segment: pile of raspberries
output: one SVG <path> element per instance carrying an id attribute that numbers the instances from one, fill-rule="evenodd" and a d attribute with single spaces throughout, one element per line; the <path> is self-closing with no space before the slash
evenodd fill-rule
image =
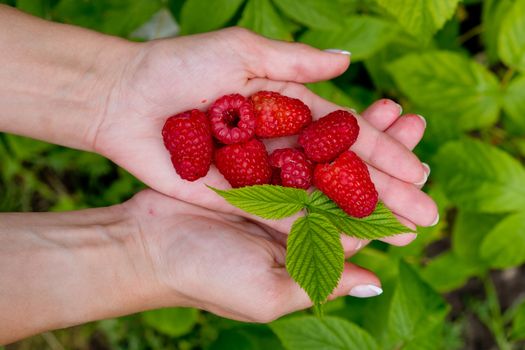
<path id="1" fill-rule="evenodd" d="M 256 185 L 271 184 L 308 190 L 312 183 L 336 203 L 349 215 L 360 218 L 370 215 L 376 207 L 378 195 L 365 164 L 354 152 L 348 150 L 357 139 L 359 127 L 355 116 L 348 111 L 337 110 L 313 122 L 310 109 L 300 100 L 269 91 L 260 91 L 247 98 L 239 94 L 230 94 L 217 99 L 209 108 L 206 113 L 196 109 L 177 114 L 167 119 L 162 131 L 165 146 L 170 153 L 173 166 L 181 178 L 192 182 L 207 175 L 212 162 L 233 188 Z M 259 139 L 284 137 L 298 134 L 299 148 L 276 149 L 269 156 L 264 143 Z"/>

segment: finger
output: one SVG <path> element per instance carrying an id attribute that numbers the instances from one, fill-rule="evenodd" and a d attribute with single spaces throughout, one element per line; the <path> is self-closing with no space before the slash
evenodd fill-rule
<path id="1" fill-rule="evenodd" d="M 400 116 L 402 112 L 402 106 L 393 101 L 388 99 L 382 99 L 375 102 L 362 112 L 361 116 L 374 127 L 380 131 L 384 131 L 396 121 Z"/>
<path id="2" fill-rule="evenodd" d="M 394 123 L 386 129 L 386 133 L 410 150 L 414 149 L 419 142 L 423 136 L 426 127 L 426 123 L 425 119 L 421 116 L 413 114 L 408 114 L 401 117 Z"/>
<path id="3" fill-rule="evenodd" d="M 425 169 L 417 157 L 401 143 L 397 141 L 387 134 L 376 129 L 363 118 L 358 115 L 358 121 L 360 128 L 359 136 L 356 142 L 351 148 L 354 151 L 367 163 L 384 172 L 403 181 L 413 183 L 419 183 L 426 178 Z M 315 119 L 335 110 L 342 108 L 321 98 L 313 93 L 301 84 L 290 83 L 274 82 L 263 79 L 253 79 L 247 86 L 248 91 L 268 90 L 277 91 L 285 95 L 300 99 L 309 106 Z"/>
<path id="4" fill-rule="evenodd" d="M 251 32 L 237 28 L 235 34 L 241 37 L 241 41 L 247 43 L 246 48 L 243 52 L 248 73 L 253 77 L 266 78 L 278 81 L 291 81 L 301 83 L 313 82 L 327 80 L 340 75 L 347 69 L 350 63 L 350 54 L 345 51 L 333 52 L 323 51 L 301 43 L 293 43 L 268 39 Z"/>
<path id="5" fill-rule="evenodd" d="M 339 284 L 329 298 L 330 300 L 338 297 L 350 295 L 356 297 L 363 298 L 376 296 L 382 294 L 381 284 L 377 276 L 367 270 L 353 264 L 346 262 L 344 266 L 342 275 Z M 308 296 L 304 290 L 300 288 L 298 284 L 289 277 L 283 276 L 281 280 L 281 286 L 277 287 L 283 292 L 279 301 L 283 306 L 279 313 L 282 315 L 310 307 L 312 304 Z"/>
<path id="6" fill-rule="evenodd" d="M 371 240 L 360 239 L 355 237 L 351 237 L 345 234 L 341 234 L 341 241 L 343 248 L 345 256 L 345 258 L 348 258 L 354 255 L 360 250 L 366 246 L 370 241 Z"/>
<path id="7" fill-rule="evenodd" d="M 419 226 L 430 226 L 434 224 L 438 213 L 436 204 L 428 195 L 421 191 L 413 185 L 402 181 L 372 167 L 369 167 L 369 172 L 378 192 L 379 196 L 386 206 L 396 214 L 405 218 L 411 222 Z"/>

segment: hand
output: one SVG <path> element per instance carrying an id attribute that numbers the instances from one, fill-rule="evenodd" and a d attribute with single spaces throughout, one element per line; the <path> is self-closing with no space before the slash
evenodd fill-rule
<path id="1" fill-rule="evenodd" d="M 285 314 L 311 306 L 308 296 L 290 277 L 285 268 L 285 248 L 281 243 L 286 241 L 284 235 L 264 225 L 255 223 L 234 215 L 225 215 L 173 199 L 150 190 L 145 190 L 123 205 L 130 217 L 135 218 L 141 233 L 135 245 L 143 248 L 146 258 L 144 265 L 152 267 L 153 274 L 163 290 L 157 298 L 157 306 L 189 306 L 207 310 L 221 316 L 238 320 L 256 322 L 269 322 Z M 346 262 L 340 283 L 330 298 L 348 295 L 367 297 L 377 295 L 380 282 L 373 273 Z M 348 257 L 356 251 L 349 251 Z"/>
<path id="2" fill-rule="evenodd" d="M 230 213 L 241 214 L 204 186 L 208 184 L 220 188 L 227 188 L 228 184 L 213 166 L 207 177 L 192 183 L 180 179 L 173 169 L 168 153 L 164 148 L 161 136 L 161 130 L 166 118 L 178 112 L 197 107 L 204 109 L 217 98 L 225 94 L 236 92 L 247 95 L 260 90 L 273 90 L 303 100 L 312 110 L 316 119 L 339 107 L 322 99 L 309 91 L 301 83 L 330 79 L 345 71 L 350 63 L 347 55 L 323 52 L 304 45 L 269 40 L 242 29 L 234 28 L 211 33 L 145 43 L 126 61 L 121 78 L 115 85 L 107 106 L 107 112 L 96 133 L 94 148 L 128 170 L 151 187 L 161 192 L 204 207 Z M 359 120 L 361 131 L 353 150 L 369 164 L 371 175 L 381 198 L 408 226 L 433 224 L 438 218 L 435 203 L 415 185 L 424 183 L 428 171 L 409 150 L 422 136 L 424 124 L 419 118 L 405 117 L 397 120 L 401 108 L 390 100 L 381 100 L 366 111 Z M 269 223 L 283 233 L 289 230 L 289 221 Z M 280 142 L 279 146 L 290 145 L 295 141 L 293 137 L 284 142 Z M 276 147 L 275 142 L 269 142 L 269 149 Z"/>

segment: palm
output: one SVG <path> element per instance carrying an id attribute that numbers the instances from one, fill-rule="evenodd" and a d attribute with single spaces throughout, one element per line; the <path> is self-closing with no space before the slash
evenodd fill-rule
<path id="1" fill-rule="evenodd" d="M 98 150 L 123 167 L 154 189 L 174 197 L 211 209 L 229 213 L 239 213 L 206 187 L 204 183 L 219 188 L 227 188 L 228 184 L 213 166 L 206 177 L 191 183 L 180 179 L 174 170 L 162 141 L 161 130 L 166 118 L 176 113 L 196 107 L 204 109 L 217 98 L 225 94 L 236 92 L 246 95 L 264 89 L 276 91 L 303 100 L 311 109 L 315 119 L 339 107 L 314 95 L 301 84 L 282 81 L 289 80 L 278 75 L 287 73 L 277 72 L 275 76 L 260 71 L 260 67 L 252 66 L 254 58 L 252 44 L 244 42 L 240 46 L 238 38 L 227 35 L 219 35 L 214 33 L 152 43 L 130 64 L 132 73 L 122 79 L 119 96 L 108 109 L 110 115 L 100 127 L 98 137 Z M 371 171 L 379 192 L 385 194 L 384 188 L 396 185 L 396 176 L 402 180 L 416 182 L 422 175 L 420 162 L 400 144 L 371 126 L 366 121 L 360 119 L 361 133 L 353 149 L 366 161 L 374 167 Z M 400 182 L 397 191 L 405 191 L 406 203 L 422 201 L 428 217 L 418 220 L 404 213 L 406 204 L 394 203 L 399 195 L 390 189 L 389 194 L 394 200 L 393 210 L 419 224 L 429 224 L 435 216 L 435 205 L 416 189 L 411 189 Z M 292 137 L 284 140 L 273 141 L 269 148 L 288 146 L 296 143 Z M 310 72 L 306 77 L 295 80 L 312 81 L 323 77 Z M 404 166 L 399 166 L 400 157 L 404 162 Z M 286 230 L 281 224 L 275 228 Z M 270 68 L 277 71 L 281 68 L 277 66 Z M 382 198 L 389 205 L 389 198 Z M 329 75 L 340 74 L 332 71 Z"/>

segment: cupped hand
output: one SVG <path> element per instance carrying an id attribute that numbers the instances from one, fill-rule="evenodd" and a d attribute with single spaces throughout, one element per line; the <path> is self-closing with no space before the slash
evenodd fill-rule
<path id="1" fill-rule="evenodd" d="M 128 57 L 123 57 L 119 76 L 107 101 L 105 117 L 99 124 L 94 142 L 94 149 L 126 169 L 155 190 L 207 208 L 233 214 L 242 214 L 203 185 L 207 184 L 219 188 L 229 188 L 228 184 L 213 166 L 206 178 L 191 182 L 180 179 L 173 169 L 168 152 L 164 148 L 161 131 L 167 117 L 192 108 L 206 109 L 216 98 L 229 93 L 239 93 L 247 96 L 259 90 L 271 90 L 300 99 L 310 107 L 315 120 L 340 107 L 320 98 L 304 87 L 303 83 L 326 80 L 342 74 L 349 66 L 349 55 L 325 52 L 301 44 L 272 41 L 240 28 L 231 28 L 211 33 L 156 41 L 134 45 Z M 432 225 L 437 219 L 436 204 L 419 189 L 428 176 L 428 170 L 410 150 L 419 142 L 424 130 L 424 121 L 414 116 L 400 117 L 400 106 L 391 101 L 380 100 L 365 111 L 359 119 L 360 134 L 352 149 L 367 163 L 381 200 L 409 227 Z M 297 139 L 289 138 L 283 140 L 266 142 L 270 151 L 274 148 L 293 145 Z M 291 223 L 285 220 L 267 223 L 281 232 L 288 232 Z M 391 242 L 403 245 L 411 239 L 406 237 Z"/>
<path id="2" fill-rule="evenodd" d="M 262 224 L 255 223 L 241 217 L 221 213 L 186 203 L 150 190 L 145 190 L 123 205 L 137 224 L 139 234 L 135 245 L 141 247 L 148 271 L 152 271 L 145 280 L 152 281 L 152 274 L 157 287 L 155 307 L 178 306 L 188 306 L 200 308 L 228 318 L 254 322 L 268 322 L 288 313 L 312 306 L 308 296 L 290 277 L 285 268 L 285 248 L 278 238 L 281 234 Z M 339 284 L 330 298 L 349 295 L 360 297 L 370 297 L 380 293 L 380 281 L 370 272 L 350 263 L 346 264 Z"/>

